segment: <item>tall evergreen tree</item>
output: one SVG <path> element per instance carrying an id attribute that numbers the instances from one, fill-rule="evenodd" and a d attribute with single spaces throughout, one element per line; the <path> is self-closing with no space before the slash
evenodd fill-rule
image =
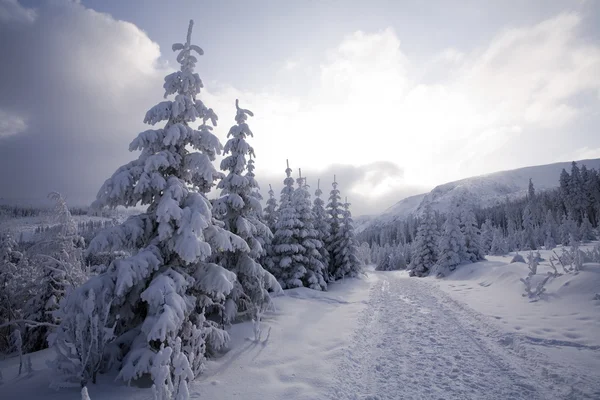
<path id="1" fill-rule="evenodd" d="M 531 203 L 535 201 L 535 189 L 531 177 L 529 180 L 528 188 L 528 192 L 527 199 L 529 203 Z"/>
<path id="2" fill-rule="evenodd" d="M 251 111 L 240 108 L 236 99 L 236 124 L 231 127 L 227 136 L 229 139 L 225 145 L 224 152 L 227 156 L 221 161 L 221 169 L 228 173 L 219 183 L 217 188 L 221 189 L 221 195 L 214 203 L 214 212 L 224 223 L 225 228 L 245 241 L 249 250 L 245 248 L 232 249 L 222 253 L 220 257 L 221 265 L 235 273 L 237 277 L 236 285 L 231 294 L 239 311 L 249 312 L 255 318 L 270 305 L 269 290 L 280 290 L 279 285 L 271 274 L 265 270 L 259 261 L 263 254 L 263 246 L 272 235 L 271 231 L 260 219 L 262 208 L 260 201 L 256 194 L 258 190 L 258 184 L 254 178 L 253 167 L 254 150 L 245 139 L 253 135 L 246 121 L 249 116 L 254 116 Z"/>
<path id="3" fill-rule="evenodd" d="M 577 223 L 575 222 L 570 214 L 563 216 L 559 230 L 560 237 L 562 245 L 567 246 L 579 241 L 579 232 L 577 227 Z"/>
<path id="4" fill-rule="evenodd" d="M 491 255 L 505 255 L 508 251 L 506 241 L 503 236 L 500 228 L 494 229 L 493 238 L 491 245 L 490 252 Z"/>
<path id="5" fill-rule="evenodd" d="M 586 182 L 584 182 L 587 207 L 587 212 L 590 220 L 593 226 L 598 226 L 599 221 L 600 217 L 600 181 L 598 173 L 595 169 L 588 170 Z"/>
<path id="6" fill-rule="evenodd" d="M 29 297 L 30 293 L 26 288 L 32 284 L 34 280 L 34 276 L 28 276 L 23 273 L 27 271 L 32 272 L 32 268 L 23 268 L 25 262 L 25 258 L 22 253 L 17 250 L 18 245 L 9 232 L 2 232 L 0 235 L 0 325 L 22 318 L 22 306 Z M 11 337 L 15 327 L 10 324 L 0 329 L 0 351 L 5 352 L 11 347 Z"/>
<path id="7" fill-rule="evenodd" d="M 437 226 L 433 212 L 429 203 L 426 203 L 421 220 L 418 226 L 417 235 L 414 243 L 410 268 L 410 275 L 420 277 L 427 276 L 434 265 L 437 261 Z"/>
<path id="8" fill-rule="evenodd" d="M 476 262 L 485 259 L 483 250 L 481 244 L 480 234 L 476 219 L 473 211 L 466 207 L 463 208 L 460 215 L 460 222 L 461 230 L 463 234 L 465 242 L 465 250 L 463 256 L 463 261 Z"/>
<path id="9" fill-rule="evenodd" d="M 333 276 L 335 271 L 339 269 L 342 263 L 341 258 L 340 249 L 338 248 L 338 244 L 341 233 L 341 206 L 340 202 L 341 198 L 339 188 L 334 174 L 334 180 L 332 184 L 332 189 L 330 192 L 329 201 L 327 205 L 327 211 L 329 215 L 329 221 L 330 233 L 325 244 L 330 257 L 328 275 Z"/>
<path id="10" fill-rule="evenodd" d="M 248 158 L 247 167 L 247 171 L 244 176 L 249 181 L 252 188 L 250 192 L 250 196 L 256 199 L 258 207 L 252 207 L 249 214 L 261 224 L 257 225 L 263 229 L 257 229 L 256 238 L 261 245 L 262 249 L 260 256 L 261 263 L 259 262 L 262 266 L 262 260 L 266 259 L 267 253 L 267 248 L 271 243 L 273 235 L 273 231 L 264 218 L 264 213 L 261 204 L 263 199 L 258 182 L 256 180 L 256 176 L 254 172 L 255 168 L 255 162 L 254 155 Z"/>
<path id="11" fill-rule="evenodd" d="M 507 228 L 507 235 L 506 239 L 507 251 L 512 251 L 516 250 L 519 246 L 519 241 L 517 237 L 518 235 L 517 225 L 516 221 L 512 218 L 508 217 Z"/>
<path id="12" fill-rule="evenodd" d="M 532 212 L 531 211 L 530 204 L 527 204 L 523 210 L 522 223 L 523 227 L 521 245 L 521 250 L 536 250 L 537 248 L 535 241 L 534 229 Z"/>
<path id="13" fill-rule="evenodd" d="M 320 180 L 319 178 L 315 193 L 315 197 L 312 208 L 315 219 L 314 225 L 317 232 L 317 237 L 323 244 L 319 250 L 321 254 L 322 261 L 325 267 L 324 274 L 324 279 L 328 282 L 330 277 L 328 271 L 329 271 L 330 257 L 327 247 L 327 239 L 330 235 L 329 215 L 326 210 L 324 201 L 321 198 L 322 192 L 320 188 Z"/>
<path id="14" fill-rule="evenodd" d="M 578 167 L 576 162 L 572 161 L 572 165 L 570 178 L 569 185 L 569 191 L 571 208 L 570 210 L 572 218 L 578 223 L 582 221 L 585 205 L 585 201 L 583 189 L 583 183 L 579 167 Z"/>
<path id="15" fill-rule="evenodd" d="M 494 228 L 491 219 L 488 217 L 482 225 L 481 232 L 481 243 L 484 254 L 488 254 L 491 248 L 491 244 L 493 239 Z"/>
<path id="16" fill-rule="evenodd" d="M 581 241 L 584 242 L 588 242 L 594 240 L 596 240 L 596 236 L 594 233 L 592 225 L 587 214 L 584 214 L 584 216 L 580 227 L 579 236 Z"/>
<path id="17" fill-rule="evenodd" d="M 304 254 L 302 254 L 302 262 L 306 271 L 305 275 L 301 278 L 304 286 L 317 290 L 326 290 L 327 284 L 324 277 L 327 272 L 326 268 L 321 256 L 320 250 L 324 245 L 318 237 L 319 235 L 314 226 L 314 216 L 311 205 L 310 196 L 306 182 L 306 178 L 303 178 L 300 171 L 297 181 L 298 186 L 294 192 L 292 201 L 302 228 L 297 232 L 298 236 L 298 241 L 304 249 Z"/>
<path id="18" fill-rule="evenodd" d="M 548 209 L 545 220 L 544 225 L 544 246 L 546 250 L 552 250 L 556 245 L 556 222 L 552 213 L 552 210 Z"/>
<path id="19" fill-rule="evenodd" d="M 288 164 L 286 170 L 286 177 L 284 180 L 284 187 L 281 192 L 277 223 L 272 244 L 273 275 L 277 278 L 282 288 L 294 288 L 303 286 L 303 279 L 307 272 L 304 262 L 304 257 L 306 250 L 299 241 L 302 225 L 297 212 L 292 201 L 294 194 L 294 180 L 291 175 L 292 171 Z"/>
<path id="20" fill-rule="evenodd" d="M 559 180 L 559 191 L 564 205 L 564 209 L 565 213 L 569 213 L 572 208 L 571 204 L 570 187 L 570 176 L 568 172 L 563 168 L 560 175 Z"/>
<path id="21" fill-rule="evenodd" d="M 92 289 L 96 299 L 111 299 L 105 320 L 108 326 L 114 326 L 114 345 L 107 356 L 120 364 L 119 378 L 129 381 L 150 373 L 158 386 L 162 377 L 152 374 L 156 356 L 162 348 L 167 348 L 179 337 L 182 341 L 182 354 L 192 366 L 195 374 L 201 371 L 206 347 L 219 348 L 226 342 L 228 335 L 204 315 L 208 307 L 220 307 L 235 283 L 235 275 L 219 266 L 205 261 L 218 251 L 251 251 L 244 240 L 228 231 L 213 217 L 211 204 L 205 194 L 221 176 L 211 162 L 222 149 L 220 142 L 210 131 L 207 120 L 216 125 L 217 116 L 196 97 L 204 85 L 194 70 L 197 59 L 192 53 L 203 54 L 202 49 L 191 43 L 193 21 L 190 21 L 186 43 L 173 45 L 173 50 L 178 52 L 179 70 L 165 77 L 165 97 L 175 95 L 174 100 L 164 101 L 147 111 L 144 122 L 153 125 L 166 120 L 164 128 L 148 130 L 139 134 L 130 145 L 130 151 L 142 150 L 137 159 L 119 168 L 101 187 L 92 208 L 147 205 L 145 212 L 130 217 L 123 223 L 100 233 L 91 242 L 87 252 L 92 254 L 110 250 L 135 249 L 133 255 L 112 261 L 104 273 L 94 277 L 83 287 L 71 293 L 68 303 L 79 306 L 62 317 L 61 326 L 53 342 L 57 354 L 56 367 L 67 374 L 83 369 L 88 359 L 77 359 L 72 350 L 81 336 L 76 321 L 85 312 L 82 308 Z M 167 373 L 175 374 L 175 367 L 170 360 L 163 360 Z M 189 125 L 198 119 L 204 122 L 197 131 Z M 86 380 L 85 376 L 70 376 L 71 380 Z"/>
<path id="22" fill-rule="evenodd" d="M 341 279 L 347 277 L 356 277 L 361 271 L 361 264 L 357 257 L 357 244 L 355 238 L 353 222 L 350 207 L 350 203 L 346 200 L 343 204 L 342 218 L 336 247 L 339 258 L 338 268 L 333 271 L 334 279 Z"/>
<path id="23" fill-rule="evenodd" d="M 275 198 L 274 192 L 271 185 L 269 185 L 269 189 L 268 194 L 269 194 L 269 198 L 266 203 L 266 206 L 264 210 L 264 218 L 265 222 L 272 232 L 276 231 L 275 230 L 275 226 L 277 221 L 277 202 Z"/>
<path id="24" fill-rule="evenodd" d="M 455 270 L 456 266 L 461 263 L 461 254 L 463 254 L 465 250 L 465 242 L 463 234 L 460 229 L 458 218 L 453 211 L 449 212 L 444 223 L 442 233 L 439 239 L 438 252 L 438 258 L 437 263 L 440 268 L 440 272 L 444 275 L 447 270 L 451 271 Z"/>
<path id="25" fill-rule="evenodd" d="M 277 204 L 272 187 L 269 184 L 269 198 L 267 201 L 267 205 L 264 210 L 263 216 L 263 220 L 272 233 L 273 236 L 268 241 L 265 245 L 263 257 L 261 259 L 261 263 L 267 271 L 271 272 L 274 270 L 273 247 L 273 243 L 274 235 L 276 230 L 277 214 Z"/>

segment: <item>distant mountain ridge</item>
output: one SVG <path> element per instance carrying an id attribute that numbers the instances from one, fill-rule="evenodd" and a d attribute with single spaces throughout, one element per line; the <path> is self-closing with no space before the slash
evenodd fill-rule
<path id="1" fill-rule="evenodd" d="M 447 211 L 453 198 L 457 195 L 461 195 L 466 202 L 475 207 L 487 207 L 503 202 L 506 198 L 515 199 L 524 197 L 527 193 L 529 180 L 531 178 L 537 191 L 555 188 L 559 186 L 559 177 L 563 168 L 570 172 L 572 162 L 560 162 L 551 164 L 527 167 L 481 175 L 439 185 L 428 193 L 411 196 L 401 200 L 389 208 L 380 215 L 372 218 L 370 223 L 363 222 L 360 228 L 364 228 L 379 221 L 386 221 L 400 219 L 404 219 L 413 214 L 419 214 L 427 203 L 431 204 L 432 208 L 443 213 Z M 576 161 L 580 168 L 583 164 L 589 169 L 600 170 L 600 159 L 589 159 Z"/>

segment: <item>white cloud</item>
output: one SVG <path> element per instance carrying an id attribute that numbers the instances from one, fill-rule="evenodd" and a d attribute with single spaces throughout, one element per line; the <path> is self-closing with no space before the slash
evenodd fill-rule
<path id="1" fill-rule="evenodd" d="M 4 110 L 0 109 L 0 139 L 11 136 L 16 135 L 26 130 L 27 126 L 25 119 L 17 115 L 8 112 Z"/>
<path id="2" fill-rule="evenodd" d="M 288 71 L 292 71 L 293 70 L 298 66 L 298 62 L 290 59 L 288 60 L 286 60 L 284 64 L 284 70 Z"/>
<path id="3" fill-rule="evenodd" d="M 0 22 L 11 22 L 30 23 L 34 21 L 37 15 L 35 10 L 26 8 L 20 5 L 17 0 L 0 0 Z"/>
<path id="4" fill-rule="evenodd" d="M 600 93 L 600 46 L 580 40 L 578 31 L 582 18 L 575 14 L 563 14 L 533 26 L 504 30 L 481 48 L 470 52 L 455 46 L 432 56 L 429 62 L 419 63 L 403 52 L 401 40 L 391 28 L 372 33 L 354 32 L 323 56 L 318 67 L 290 58 L 282 58 L 285 79 L 293 79 L 300 70 L 319 69 L 319 75 L 302 96 L 291 96 L 280 90 L 245 92 L 201 74 L 207 88 L 199 97 L 220 115 L 218 133 L 223 140 L 234 119 L 236 98 L 256 115 L 248 121 L 256 136 L 251 140 L 257 155 L 257 174 L 263 186 L 281 183 L 287 157 L 293 166 L 311 172 L 311 180 L 331 174 L 333 166 L 358 168 L 342 190 L 358 199 L 365 212 L 374 213 L 415 190 L 467 176 L 554 160 L 544 147 L 547 130 L 568 129 L 592 107 L 598 106 L 596 97 L 576 105 L 572 98 L 590 92 Z M 15 34 L 3 56 L 20 60 L 18 69 L 2 70 L 0 106 L 27 117 L 19 129 L 28 135 L 12 134 L 13 147 L 0 146 L 0 167 L 19 161 L 17 155 L 26 150 L 39 159 L 39 166 L 27 168 L 23 176 L 0 176 L 3 185 L 11 180 L 11 187 L 25 191 L 35 188 L 44 195 L 48 189 L 77 190 L 88 197 L 116 167 L 133 158 L 126 151 L 128 142 L 145 126 L 140 123 L 147 109 L 162 99 L 162 78 L 168 70 L 159 64 L 160 50 L 150 38 L 133 24 L 117 20 L 74 3 L 55 1 L 39 8 L 29 28 Z M 535 137 L 540 148 L 525 160 L 513 152 L 526 137 Z M 565 141 L 564 152 L 582 147 Z M 43 76 L 34 68 L 37 64 L 45 66 Z M 0 7 L 18 2 L 1 0 Z M 381 161 L 398 168 L 382 167 Z M 593 150 L 600 143 L 589 143 Z"/>
<path id="5" fill-rule="evenodd" d="M 333 162 L 361 164 L 384 160 L 396 163 L 404 169 L 403 183 L 408 184 L 433 185 L 467 176 L 539 162 L 549 162 L 552 157 L 541 149 L 538 156 L 522 161 L 516 153 L 498 154 L 499 149 L 518 146 L 525 137 L 540 136 L 540 147 L 548 130 L 565 129 L 584 109 L 571 103 L 573 97 L 590 90 L 600 91 L 600 46 L 581 41 L 577 33 L 582 19 L 576 14 L 562 14 L 533 26 L 508 29 L 500 33 L 481 49 L 466 53 L 454 48 L 445 50 L 423 65 L 413 62 L 402 52 L 400 40 L 392 29 L 371 33 L 357 32 L 345 38 L 339 46 L 331 50 L 321 65 L 320 82 L 308 98 L 292 98 L 277 94 L 235 93 L 253 106 L 257 116 L 251 123 L 258 135 L 254 142 L 258 152 L 270 156 L 258 160 L 259 170 L 281 169 L 286 157 L 321 168 Z M 217 97 L 233 97 L 231 88 L 228 93 L 216 92 Z M 423 77 L 434 70 L 434 80 Z M 584 104 L 588 109 L 598 104 Z"/>

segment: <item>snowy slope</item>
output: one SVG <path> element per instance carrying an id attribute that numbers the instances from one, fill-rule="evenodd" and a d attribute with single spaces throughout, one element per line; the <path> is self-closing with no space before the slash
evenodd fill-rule
<path id="1" fill-rule="evenodd" d="M 564 162 L 551 164 L 521 168 L 468 178 L 440 185 L 434 188 L 430 193 L 407 197 L 394 205 L 373 221 L 400 219 L 405 218 L 411 214 L 420 212 L 426 202 L 431 203 L 434 209 L 445 213 L 455 195 L 461 195 L 465 197 L 466 201 L 477 207 L 494 205 L 503 201 L 508 197 L 513 199 L 526 196 L 529 180 L 531 178 L 537 191 L 558 187 L 560 173 L 563 168 L 570 172 L 572 162 Z M 600 169 L 600 159 L 577 161 L 578 166 L 585 165 L 589 168 Z"/>
<path id="2" fill-rule="evenodd" d="M 354 223 L 354 228 L 356 233 L 363 231 L 373 220 L 376 216 L 372 215 L 362 215 L 357 217 L 353 217 Z"/>
<path id="3" fill-rule="evenodd" d="M 387 215 L 402 219 L 407 217 L 417 209 L 421 203 L 423 198 L 428 194 L 424 193 L 417 195 L 411 196 L 404 199 L 395 204 L 382 213 L 383 216 Z"/>

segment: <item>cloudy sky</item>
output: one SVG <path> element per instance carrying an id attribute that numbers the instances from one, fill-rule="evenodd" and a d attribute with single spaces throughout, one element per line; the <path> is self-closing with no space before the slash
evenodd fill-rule
<path id="1" fill-rule="evenodd" d="M 407 195 L 420 193 L 442 183 L 479 174 L 551 162 L 600 157 L 600 2 L 559 0 L 437 1 L 264 0 L 232 1 L 186 0 L 70 1 L 0 0 L 0 198 L 23 200 L 42 198 L 51 190 L 63 191 L 72 203 L 85 204 L 93 199 L 102 182 L 119 166 L 136 156 L 127 151 L 129 142 L 146 127 L 141 122 L 147 109 L 162 100 L 162 78 L 177 66 L 170 44 L 184 40 L 189 19 L 195 19 L 193 41 L 206 51 L 197 66 L 206 87 L 200 98 L 220 116 L 217 132 L 222 140 L 233 122 L 235 98 L 256 114 L 249 122 L 256 136 L 251 140 L 257 154 L 257 177 L 264 189 L 270 183 L 278 190 L 282 185 L 286 157 L 295 170 L 300 166 L 314 188 L 319 177 L 328 189 L 335 172 L 342 191 L 352 203 L 355 215 L 378 213 Z"/>

